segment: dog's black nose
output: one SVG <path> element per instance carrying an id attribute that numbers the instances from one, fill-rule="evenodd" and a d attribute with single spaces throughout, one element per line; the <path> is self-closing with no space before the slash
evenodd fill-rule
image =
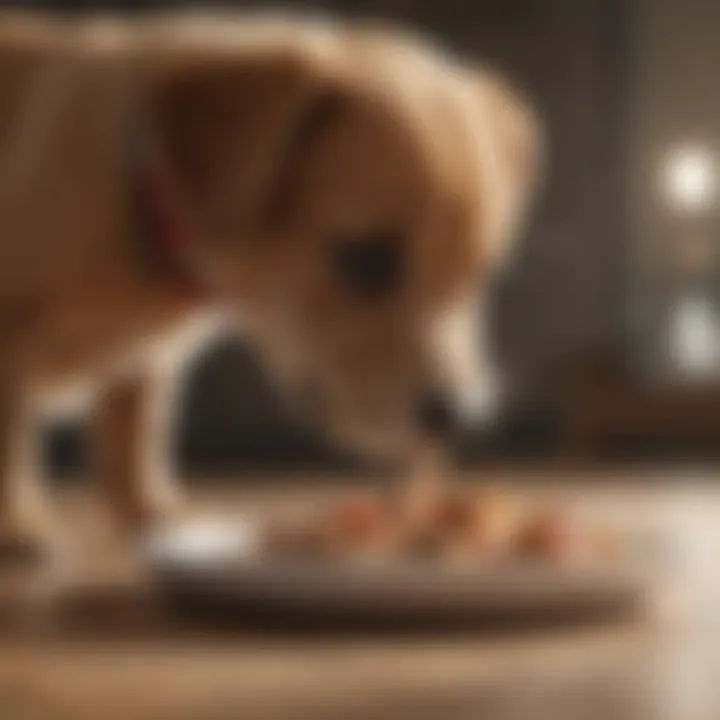
<path id="1" fill-rule="evenodd" d="M 459 414 L 451 397 L 447 394 L 436 391 L 425 395 L 421 399 L 417 409 L 417 421 L 420 431 L 427 436 L 443 438 L 449 438 L 456 434 L 459 428 Z"/>

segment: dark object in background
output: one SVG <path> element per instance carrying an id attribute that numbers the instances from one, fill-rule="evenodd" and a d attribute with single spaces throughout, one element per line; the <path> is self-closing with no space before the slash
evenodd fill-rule
<path id="1" fill-rule="evenodd" d="M 563 430 L 560 449 L 563 456 L 579 462 L 624 460 L 646 456 L 659 460 L 677 459 L 698 461 L 717 459 L 720 442 L 720 379 L 671 385 L 639 382 L 631 367 L 620 357 L 596 352 L 586 362 L 578 361 L 573 374 L 569 377 L 562 422 Z"/>

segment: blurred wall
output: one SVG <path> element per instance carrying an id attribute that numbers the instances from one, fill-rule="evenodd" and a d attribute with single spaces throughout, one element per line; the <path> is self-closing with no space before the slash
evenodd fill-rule
<path id="1" fill-rule="evenodd" d="M 632 123 L 629 146 L 631 158 L 629 179 L 632 203 L 632 236 L 635 240 L 629 266 L 629 287 L 631 291 L 630 324 L 635 358 L 640 366 L 650 372 L 661 370 L 666 357 L 662 344 L 664 313 L 672 281 L 663 258 L 674 242 L 682 242 L 683 225 L 667 207 L 659 187 L 661 161 L 674 146 L 697 143 L 718 157 L 720 150 L 720 93 L 718 89 L 720 3 L 701 0 L 638 0 L 636 15 L 636 41 L 635 90 L 632 97 Z"/>

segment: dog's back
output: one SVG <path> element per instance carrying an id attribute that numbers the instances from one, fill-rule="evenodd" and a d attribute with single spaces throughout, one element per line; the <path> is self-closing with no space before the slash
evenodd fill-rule
<path id="1" fill-rule="evenodd" d="M 22 349 L 23 357 L 41 357 L 50 370 L 66 362 L 75 368 L 85 349 L 70 350 L 66 325 L 78 329 L 70 335 L 89 338 L 79 344 L 102 347 L 166 323 L 168 314 L 175 317 L 175 308 L 157 300 L 158 287 L 150 286 L 128 248 L 129 218 L 127 178 L 125 168 L 128 105 L 155 78 L 201 61 L 203 57 L 254 49 L 262 52 L 306 44 L 320 47 L 319 37 L 332 38 L 310 22 L 300 33 L 297 24 L 274 18 L 215 18 L 180 14 L 132 20 L 119 17 L 72 18 L 36 15 L 0 14 L 0 338 L 7 358 L 21 355 L 15 346 L 33 344 L 33 350 Z"/>
<path id="2" fill-rule="evenodd" d="M 112 319 L 91 321 L 87 316 L 101 311 L 97 298 L 104 298 L 107 308 L 119 303 L 136 281 L 123 244 L 126 226 L 119 140 L 122 79 L 130 45 L 126 25 L 118 21 L 81 21 L 25 16 L 0 16 L 0 333 L 7 357 L 39 353 L 18 349 L 29 344 L 41 346 L 47 363 L 55 366 L 54 356 L 75 352 L 56 349 L 46 330 L 56 328 L 50 335 L 65 335 L 64 324 L 98 323 L 97 331 L 88 334 L 94 345 L 114 327 Z"/>

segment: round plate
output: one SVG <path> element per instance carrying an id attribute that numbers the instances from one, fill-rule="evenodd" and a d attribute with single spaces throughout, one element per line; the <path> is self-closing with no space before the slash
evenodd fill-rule
<path id="1" fill-rule="evenodd" d="M 258 529 L 248 522 L 222 525 L 216 522 L 199 524 L 153 536 L 147 546 L 147 556 L 160 589 L 171 599 L 193 601 L 194 605 L 230 610 L 239 614 L 260 610 L 265 614 L 333 618 L 374 617 L 412 619 L 482 619 L 575 616 L 579 613 L 635 607 L 645 599 L 649 584 L 648 565 L 629 555 L 620 562 L 538 563 L 507 561 L 493 563 L 447 564 L 434 561 L 393 560 L 353 562 L 316 559 L 282 559 L 263 556 L 259 550 Z"/>

